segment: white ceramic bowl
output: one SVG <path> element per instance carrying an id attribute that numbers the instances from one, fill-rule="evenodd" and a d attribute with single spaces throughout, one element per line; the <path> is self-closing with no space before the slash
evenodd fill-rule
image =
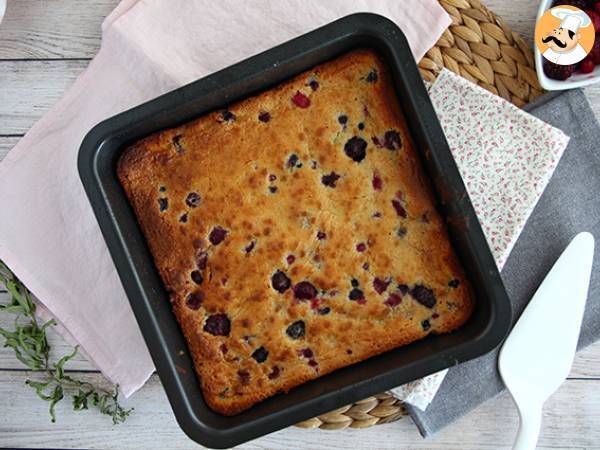
<path id="1" fill-rule="evenodd" d="M 534 52 L 537 76 L 541 86 L 546 90 L 562 90 L 576 88 L 586 86 L 600 81 L 600 65 L 597 65 L 592 72 L 587 74 L 576 72 L 565 81 L 551 79 L 545 75 L 543 68 L 543 57 L 535 44 L 534 45 Z M 553 0 L 542 0 L 538 11 L 537 20 L 551 7 Z"/>

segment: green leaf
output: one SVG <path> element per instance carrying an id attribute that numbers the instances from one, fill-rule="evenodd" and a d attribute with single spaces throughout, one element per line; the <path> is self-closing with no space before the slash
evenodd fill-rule
<path id="1" fill-rule="evenodd" d="M 61 385 L 57 384 L 54 389 L 52 395 L 52 397 L 50 401 L 49 411 L 51 416 L 51 420 L 53 423 L 56 421 L 55 410 L 55 406 L 58 402 L 64 398 L 63 389 Z"/>
<path id="2" fill-rule="evenodd" d="M 66 363 L 74 358 L 79 350 L 77 345 L 70 354 L 65 355 L 50 367 L 49 359 L 50 349 L 46 333 L 48 328 L 57 324 L 54 320 L 49 320 L 40 326 L 35 315 L 36 307 L 31 294 L 27 289 L 12 273 L 4 263 L 0 260 L 0 284 L 4 285 L 10 295 L 9 303 L 0 304 L 0 312 L 15 314 L 14 330 L 8 330 L 0 327 L 0 336 L 4 338 L 4 347 L 12 348 L 17 359 L 33 371 L 40 372 L 45 376 L 44 381 L 27 380 L 26 384 L 34 389 L 39 398 L 49 403 L 49 412 L 52 422 L 56 421 L 55 407 L 68 393 L 72 393 L 73 410 L 78 411 L 88 409 L 90 405 L 96 407 L 100 413 L 110 416 L 114 425 L 124 422 L 134 408 L 125 409 L 118 403 L 118 386 L 114 386 L 114 392 L 96 388 L 91 384 L 66 374 L 64 367 Z"/>
<path id="3" fill-rule="evenodd" d="M 55 373 L 54 374 L 54 378 L 58 380 L 59 380 L 65 377 L 64 372 L 64 364 L 68 361 L 70 360 L 77 354 L 79 346 L 75 346 L 73 351 L 71 354 L 63 356 L 58 362 L 54 364 Z"/>

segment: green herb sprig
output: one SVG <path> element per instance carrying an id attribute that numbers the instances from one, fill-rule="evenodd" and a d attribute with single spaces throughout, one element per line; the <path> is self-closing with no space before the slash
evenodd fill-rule
<path id="1" fill-rule="evenodd" d="M 36 306 L 29 291 L 8 268 L 4 263 L 0 260 L 0 285 L 4 285 L 10 295 L 9 303 L 0 304 L 0 312 L 4 311 L 15 314 L 14 327 L 12 331 L 0 327 L 0 334 L 5 340 L 4 347 L 12 348 L 17 358 L 32 371 L 43 372 L 45 378 L 41 381 L 27 380 L 26 384 L 32 387 L 40 398 L 49 402 L 49 412 L 53 423 L 56 419 L 55 412 L 55 405 L 67 395 L 71 395 L 74 410 L 79 411 L 87 409 L 91 406 L 96 407 L 101 413 L 110 416 L 114 425 L 125 421 L 133 409 L 124 409 L 118 402 L 118 385 L 111 391 L 94 387 L 91 383 L 79 380 L 65 373 L 64 365 L 76 355 L 78 351 L 77 345 L 70 354 L 64 356 L 54 363 L 50 363 L 49 358 L 50 348 L 47 337 L 47 329 L 57 324 L 53 319 L 39 325 L 35 314 Z"/>

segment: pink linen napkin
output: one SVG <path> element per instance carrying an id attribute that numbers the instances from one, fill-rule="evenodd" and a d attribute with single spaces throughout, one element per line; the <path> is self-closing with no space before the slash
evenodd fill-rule
<path id="1" fill-rule="evenodd" d="M 128 396 L 144 384 L 154 368 L 77 173 L 76 163 L 79 146 L 86 133 L 101 120 L 350 13 L 362 11 L 376 12 L 394 20 L 405 32 L 417 61 L 432 46 L 451 22 L 436 0 L 365 0 L 350 2 L 342 0 L 303 0 L 238 2 L 231 0 L 216 2 L 205 0 L 123 0 L 102 24 L 103 40 L 99 53 L 57 104 L 38 121 L 0 164 L 0 195 L 10 215 L 0 218 L 0 257 L 30 289 L 41 303 L 40 314 L 57 319 L 61 333 L 71 342 L 78 343 L 91 361 Z"/>

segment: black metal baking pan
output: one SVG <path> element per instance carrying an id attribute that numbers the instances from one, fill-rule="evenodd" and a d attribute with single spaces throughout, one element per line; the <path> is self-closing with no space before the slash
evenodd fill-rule
<path id="1" fill-rule="evenodd" d="M 456 166 L 404 35 L 394 23 L 382 16 L 362 13 L 348 16 L 102 122 L 88 133 L 81 146 L 78 162 L 80 176 L 176 417 L 183 430 L 194 440 L 209 447 L 220 448 L 230 447 L 483 354 L 495 348 L 508 332 L 511 314 L 510 305 L 497 268 Z M 472 317 L 463 328 L 451 334 L 434 336 L 339 370 L 264 401 L 234 417 L 225 417 L 210 410 L 204 402 L 187 348 L 141 231 L 116 175 L 116 160 L 127 145 L 154 132 L 181 124 L 273 86 L 301 72 L 357 47 L 369 47 L 379 53 L 389 66 L 398 98 L 414 142 L 434 186 L 440 211 L 447 219 L 450 237 L 472 283 L 476 294 L 476 308 Z"/>

